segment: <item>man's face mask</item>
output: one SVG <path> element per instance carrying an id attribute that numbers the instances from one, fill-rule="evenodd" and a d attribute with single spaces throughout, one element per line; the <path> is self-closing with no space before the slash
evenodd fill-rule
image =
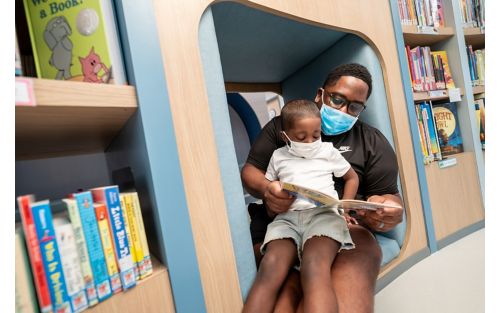
<path id="1" fill-rule="evenodd" d="M 332 108 L 328 106 L 324 103 L 324 88 L 322 90 L 321 100 L 322 104 L 320 112 L 321 114 L 321 124 L 322 132 L 327 135 L 337 135 L 346 132 L 352 128 L 355 123 L 359 118 L 352 116 L 337 109 Z"/>
<path id="2" fill-rule="evenodd" d="M 284 131 L 282 131 L 283 135 L 289 140 L 286 143 L 289 152 L 293 155 L 307 159 L 314 157 L 314 156 L 320 147 L 322 142 L 320 137 L 318 140 L 310 143 L 307 143 L 292 141 Z"/>

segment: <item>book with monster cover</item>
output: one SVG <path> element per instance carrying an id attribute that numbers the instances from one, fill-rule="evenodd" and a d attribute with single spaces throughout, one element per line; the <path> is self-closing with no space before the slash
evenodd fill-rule
<path id="1" fill-rule="evenodd" d="M 95 83 L 105 83 L 126 84 L 126 80 L 116 26 L 112 2 L 107 0 L 75 0 L 59 1 L 23 0 L 35 62 L 37 77 L 51 79 L 81 81 Z"/>

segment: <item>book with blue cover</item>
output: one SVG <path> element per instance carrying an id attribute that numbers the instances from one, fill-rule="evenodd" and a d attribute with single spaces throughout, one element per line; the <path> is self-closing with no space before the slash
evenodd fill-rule
<path id="1" fill-rule="evenodd" d="M 73 194 L 77 204 L 80 215 L 82 228 L 85 236 L 89 259 L 94 278 L 94 282 L 96 287 L 98 300 L 102 301 L 108 298 L 112 295 L 112 291 L 102 246 L 94 210 L 93 200 L 90 191 L 78 193 Z"/>
<path id="2" fill-rule="evenodd" d="M 36 231 L 39 241 L 43 264 L 47 278 L 52 303 L 54 312 L 63 313 L 71 313 L 72 311 L 70 303 L 70 299 L 67 292 L 66 284 L 62 266 L 61 258 L 56 238 L 49 201 L 44 201 L 36 202 L 31 205 Z"/>
<path id="3" fill-rule="evenodd" d="M 109 222 L 111 227 L 116 258 L 117 258 L 120 272 L 120 276 L 124 290 L 134 287 L 136 284 L 136 277 L 134 271 L 134 266 L 129 243 L 127 238 L 123 214 L 124 214 L 120 204 L 119 192 L 118 185 L 90 189 L 95 203 L 101 203 L 106 205 L 109 218 Z"/>
<path id="4" fill-rule="evenodd" d="M 454 101 L 447 103 L 437 103 L 433 104 L 433 111 L 441 153 L 443 157 L 463 152 L 463 142 L 461 134 L 458 116 L 457 105 Z"/>

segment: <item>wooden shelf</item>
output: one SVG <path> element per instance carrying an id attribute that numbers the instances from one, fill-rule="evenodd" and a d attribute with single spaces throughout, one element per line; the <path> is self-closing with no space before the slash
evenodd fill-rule
<path id="1" fill-rule="evenodd" d="M 37 103 L 36 107 L 16 106 L 16 160 L 52 157 L 103 151 L 107 148 L 111 141 L 137 109 L 136 95 L 134 86 L 96 84 L 68 81 L 61 81 L 32 78 L 34 93 Z"/>
<path id="2" fill-rule="evenodd" d="M 479 85 L 477 86 L 473 86 L 473 93 L 474 95 L 478 94 L 485 93 L 485 86 L 483 85 Z"/>
<path id="3" fill-rule="evenodd" d="M 452 27 L 445 27 L 437 28 L 435 32 L 431 33 L 421 31 L 415 26 L 402 25 L 405 44 L 411 47 L 420 46 L 429 46 L 441 41 L 448 39 L 454 35 L 454 31 Z"/>
<path id="4" fill-rule="evenodd" d="M 448 92 L 448 90 L 441 90 L 437 91 L 433 91 L 413 92 L 413 96 L 414 102 L 426 101 L 433 100 L 431 101 L 449 99 Z M 441 95 L 434 95 L 431 93 L 438 93 L 438 92 L 443 94 Z M 463 92 L 461 88 L 460 93 L 463 97 Z"/>
<path id="5" fill-rule="evenodd" d="M 478 27 L 471 28 L 469 27 L 468 27 L 463 28 L 463 29 L 466 45 L 472 45 L 472 46 L 474 50 L 479 49 L 481 49 L 485 47 L 485 33 L 481 31 L 482 30 Z"/>
<path id="6" fill-rule="evenodd" d="M 95 306 L 84 311 L 92 313 L 137 313 L 160 312 L 173 313 L 175 312 L 168 272 L 165 266 L 160 263 L 154 258 L 152 258 L 153 264 L 153 274 L 145 279 L 138 281 L 136 286 L 129 290 L 118 293 L 103 302 L 99 303 Z"/>
<path id="7" fill-rule="evenodd" d="M 474 154 L 473 152 L 466 152 L 448 156 L 447 158 L 456 158 L 457 164 L 446 168 L 439 168 L 437 161 L 425 166 L 425 170 L 427 179 L 433 218 L 435 229 L 436 240 L 441 240 L 459 231 L 484 219 L 484 209 L 482 201 L 478 178 L 477 167 Z"/>

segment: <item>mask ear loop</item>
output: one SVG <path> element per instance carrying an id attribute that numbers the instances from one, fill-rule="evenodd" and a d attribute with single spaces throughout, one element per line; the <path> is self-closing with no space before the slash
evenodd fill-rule
<path id="1" fill-rule="evenodd" d="M 288 140 L 284 140 L 286 145 L 290 150 L 291 148 L 291 140 L 285 132 L 286 131 L 281 131 L 282 135 Z"/>

